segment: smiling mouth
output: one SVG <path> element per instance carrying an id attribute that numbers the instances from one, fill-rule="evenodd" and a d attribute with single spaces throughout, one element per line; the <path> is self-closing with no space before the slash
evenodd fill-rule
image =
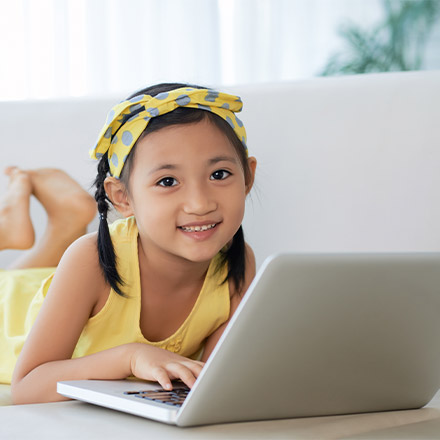
<path id="1" fill-rule="evenodd" d="M 209 230 L 215 228 L 217 225 L 217 223 L 213 223 L 215 224 L 211 224 L 200 226 L 183 226 L 177 227 L 180 229 L 184 231 L 185 232 L 201 232 Z"/>

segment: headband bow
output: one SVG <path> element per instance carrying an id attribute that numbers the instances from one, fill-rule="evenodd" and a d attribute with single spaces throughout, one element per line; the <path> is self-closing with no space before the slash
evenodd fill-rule
<path id="1" fill-rule="evenodd" d="M 246 132 L 242 122 L 236 117 L 235 112 L 241 111 L 243 104 L 239 97 L 206 89 L 198 89 L 190 87 L 183 87 L 167 92 L 162 92 L 155 96 L 145 95 L 139 95 L 118 104 L 112 108 L 107 117 L 106 123 L 102 129 L 95 148 L 89 152 L 92 159 L 98 159 L 107 152 L 111 176 L 119 178 L 126 159 L 133 146 L 145 129 L 152 118 L 168 113 L 180 107 L 193 108 L 213 112 L 229 123 L 242 143 L 247 153 L 246 140 Z"/>

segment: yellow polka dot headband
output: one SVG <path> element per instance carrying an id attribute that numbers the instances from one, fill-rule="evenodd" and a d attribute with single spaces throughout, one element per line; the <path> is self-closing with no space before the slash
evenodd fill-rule
<path id="1" fill-rule="evenodd" d="M 106 123 L 100 133 L 96 147 L 89 152 L 92 159 L 100 159 L 107 151 L 111 176 L 119 178 L 123 167 L 129 153 L 134 145 L 145 129 L 152 118 L 171 112 L 180 107 L 194 108 L 212 112 L 228 122 L 245 148 L 247 155 L 246 138 L 246 132 L 242 122 L 236 117 L 235 112 L 241 111 L 243 104 L 239 97 L 219 92 L 209 89 L 198 89 L 190 87 L 184 87 L 167 92 L 162 92 L 155 96 L 145 95 L 138 95 L 129 100 L 121 102 L 112 108 L 107 117 Z"/>

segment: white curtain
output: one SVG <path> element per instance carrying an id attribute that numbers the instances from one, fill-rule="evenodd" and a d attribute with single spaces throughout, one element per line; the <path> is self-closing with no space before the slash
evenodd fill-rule
<path id="1" fill-rule="evenodd" d="M 235 0 L 0 0 L 0 100 L 40 99 L 110 94 L 122 97 L 133 90 L 155 82 L 170 81 L 182 81 L 211 85 L 226 85 L 287 80 L 313 76 L 322 68 L 328 56 L 340 43 L 335 31 L 341 20 L 348 18 L 365 24 L 380 18 L 379 0 Z"/>

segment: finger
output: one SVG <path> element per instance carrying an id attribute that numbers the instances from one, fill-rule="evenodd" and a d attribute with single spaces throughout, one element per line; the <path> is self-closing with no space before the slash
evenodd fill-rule
<path id="1" fill-rule="evenodd" d="M 197 378 L 200 374 L 203 368 L 204 364 L 200 365 L 200 363 L 196 362 L 183 362 L 182 364 L 192 371 L 193 375 Z"/>
<path id="2" fill-rule="evenodd" d="M 191 369 L 181 363 L 171 363 L 167 365 L 167 371 L 172 374 L 172 376 L 179 379 L 183 382 L 190 388 L 194 385 L 196 378 L 194 374 Z"/>
<path id="3" fill-rule="evenodd" d="M 157 367 L 152 370 L 152 377 L 161 385 L 163 389 L 168 390 L 172 390 L 172 384 L 169 376 L 167 372 L 164 368 L 160 367 Z"/>

